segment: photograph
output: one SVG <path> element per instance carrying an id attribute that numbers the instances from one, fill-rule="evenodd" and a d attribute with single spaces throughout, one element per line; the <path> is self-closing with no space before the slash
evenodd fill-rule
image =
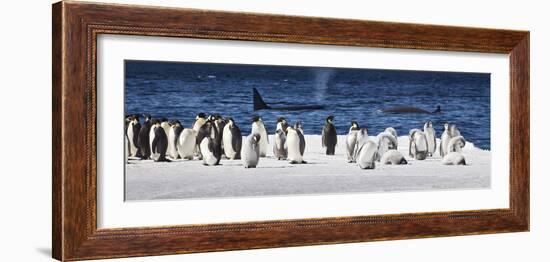
<path id="1" fill-rule="evenodd" d="M 398 70 L 371 68 L 349 68 L 158 61 L 124 60 L 124 73 L 124 129 L 121 133 L 125 149 L 125 201 L 137 201 L 282 196 L 481 189 L 491 188 L 491 73 Z"/>

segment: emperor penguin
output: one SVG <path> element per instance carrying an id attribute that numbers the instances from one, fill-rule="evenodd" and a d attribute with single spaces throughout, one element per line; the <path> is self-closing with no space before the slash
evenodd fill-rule
<path id="1" fill-rule="evenodd" d="M 287 127 L 287 138 L 286 142 L 287 144 L 288 154 L 287 158 L 291 164 L 298 164 L 307 163 L 303 160 L 303 156 L 305 151 L 305 139 L 302 133 L 298 130 L 293 127 Z"/>
<path id="2" fill-rule="evenodd" d="M 124 131 L 126 135 L 126 131 L 128 128 L 129 123 L 133 120 L 134 115 L 126 115 L 124 123 Z"/>
<path id="3" fill-rule="evenodd" d="M 394 149 L 386 151 L 381 157 L 381 161 L 380 159 L 381 164 L 388 165 L 400 165 L 407 164 L 407 162 L 405 158 L 401 152 L 397 150 Z"/>
<path id="4" fill-rule="evenodd" d="M 439 150 L 440 151 L 440 155 L 443 157 L 448 153 L 447 150 L 448 145 L 450 140 L 452 137 L 449 127 L 449 123 L 445 123 L 444 126 L 444 130 L 441 135 Z"/>
<path id="5" fill-rule="evenodd" d="M 147 114 L 144 114 L 143 117 L 144 117 L 144 121 L 143 125 L 142 125 L 138 135 L 138 143 L 140 151 L 141 157 L 141 159 L 149 159 L 151 154 L 151 150 L 149 138 L 150 132 L 152 126 L 152 122 L 151 115 Z"/>
<path id="6" fill-rule="evenodd" d="M 453 137 L 449 140 L 446 151 L 448 155 L 448 153 L 457 152 L 461 152 L 463 147 L 466 145 L 466 142 L 463 136 L 455 136 L 457 137 Z"/>
<path id="7" fill-rule="evenodd" d="M 198 132 L 191 128 L 184 128 L 181 132 L 181 133 L 177 139 L 177 151 L 179 156 L 183 159 L 189 160 L 193 160 L 195 148 L 196 146 L 197 136 Z"/>
<path id="8" fill-rule="evenodd" d="M 166 135 L 166 133 L 164 129 L 161 125 L 161 121 L 160 120 L 156 120 L 153 124 L 152 130 L 154 131 L 154 137 L 152 141 L 152 157 L 155 162 L 169 162 L 171 161 L 166 158 L 166 154 L 168 146 L 168 139 Z"/>
<path id="9" fill-rule="evenodd" d="M 409 133 L 409 141 L 410 139 L 409 148 L 409 155 L 414 158 L 418 160 L 425 160 L 427 156 L 428 150 L 428 144 L 425 133 L 424 132 L 418 129 L 412 129 Z"/>
<path id="10" fill-rule="evenodd" d="M 298 135 L 300 138 L 300 152 L 302 155 L 303 156 L 305 152 L 305 141 L 304 132 L 302 127 L 302 123 L 300 121 L 296 121 L 294 125 L 294 129 L 296 130 Z"/>
<path id="11" fill-rule="evenodd" d="M 334 119 L 334 116 L 330 115 L 326 118 L 325 122 L 326 122 L 324 127 L 322 130 L 322 147 L 326 147 L 326 155 L 334 155 L 335 153 L 335 148 L 337 144 L 337 134 L 336 129 L 333 123 Z"/>
<path id="12" fill-rule="evenodd" d="M 168 147 L 168 154 L 171 158 L 175 160 L 179 157 L 179 154 L 177 149 L 178 139 L 180 135 L 184 128 L 183 128 L 181 124 L 178 120 L 173 120 L 175 121 L 172 121 L 170 126 L 168 138 L 169 142 Z"/>
<path id="13" fill-rule="evenodd" d="M 274 155 L 277 160 L 286 160 L 288 154 L 288 150 L 286 144 L 286 134 L 288 126 L 288 124 L 285 118 L 283 117 L 279 117 L 278 119 L 277 117 L 277 122 L 276 131 L 273 138 L 274 139 L 273 146 L 273 151 Z"/>
<path id="14" fill-rule="evenodd" d="M 396 150 L 397 148 L 397 141 L 393 135 L 391 133 L 387 132 L 382 132 L 377 135 L 378 145 L 378 156 L 377 160 L 380 161 L 380 157 L 382 157 L 387 151 L 392 150 Z"/>
<path id="15" fill-rule="evenodd" d="M 288 149 L 286 143 L 286 135 L 282 128 L 281 129 L 277 129 L 275 135 L 274 134 L 273 151 L 274 155 L 277 160 L 284 160 L 287 158 L 288 154 Z"/>
<path id="16" fill-rule="evenodd" d="M 243 142 L 242 152 L 242 156 L 243 166 L 246 168 L 256 168 L 260 158 L 260 148 L 261 134 L 253 133 L 247 136 Z"/>
<path id="17" fill-rule="evenodd" d="M 232 160 L 241 158 L 242 139 L 242 135 L 240 129 L 236 124 L 233 118 L 230 117 L 226 119 L 226 124 L 224 125 L 222 138 L 223 142 L 223 149 L 225 154 L 227 158 Z"/>
<path id="18" fill-rule="evenodd" d="M 346 152 L 348 163 L 356 162 L 355 161 L 355 147 L 357 139 L 357 133 L 359 132 L 360 128 L 357 122 L 352 120 L 351 125 L 348 134 L 346 138 Z"/>
<path id="19" fill-rule="evenodd" d="M 366 141 L 359 145 L 357 159 L 356 157 L 356 161 L 358 165 L 361 169 L 374 169 L 375 167 L 375 163 L 378 157 L 378 147 L 376 143 L 369 139 L 366 140 Z"/>
<path id="20" fill-rule="evenodd" d="M 201 129 L 207 128 L 207 135 L 201 140 L 200 145 L 200 151 L 202 156 L 203 164 L 208 166 L 212 166 L 219 165 L 221 158 L 222 153 L 221 152 L 221 144 L 218 138 L 220 136 L 217 130 L 212 122 L 207 122 Z"/>
<path id="21" fill-rule="evenodd" d="M 128 140 L 129 156 L 134 157 L 139 157 L 141 156 L 139 148 L 138 137 L 139 139 L 139 133 L 141 128 L 141 124 L 139 122 L 139 116 L 135 115 L 133 115 L 128 119 L 131 121 L 129 121 L 127 126 L 126 133 Z"/>
<path id="22" fill-rule="evenodd" d="M 425 133 L 428 144 L 428 156 L 432 156 L 435 154 L 437 146 L 436 139 L 436 132 L 434 128 L 433 127 L 432 121 L 426 121 L 423 128 Z"/>
<path id="23" fill-rule="evenodd" d="M 261 136 L 260 141 L 260 157 L 264 157 L 266 156 L 269 142 L 268 139 L 268 134 L 262 120 L 259 116 L 254 116 L 252 120 L 252 126 L 251 133 L 256 133 L 260 135 Z"/>
<path id="24" fill-rule="evenodd" d="M 457 152 L 449 152 L 449 153 L 445 155 L 442 159 L 441 163 L 444 165 L 466 165 L 466 161 L 464 156 L 461 153 Z"/>

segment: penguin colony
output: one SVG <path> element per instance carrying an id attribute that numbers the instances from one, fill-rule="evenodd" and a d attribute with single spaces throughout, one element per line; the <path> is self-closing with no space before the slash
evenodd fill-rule
<path id="1" fill-rule="evenodd" d="M 269 145 L 268 132 L 260 116 L 254 116 L 251 121 L 251 134 L 243 138 L 242 134 L 236 122 L 230 117 L 223 118 L 220 114 L 208 115 L 199 112 L 189 128 L 185 128 L 179 121 L 162 118 L 153 118 L 148 114 L 141 115 L 144 122 L 140 122 L 140 115 L 130 115 L 125 118 L 125 141 L 127 156 L 143 160 L 150 159 L 156 162 L 169 162 L 176 159 L 199 160 L 208 166 L 219 165 L 222 158 L 233 160 L 241 160 L 245 168 L 255 168 L 262 157 L 266 157 Z M 398 138 L 396 130 L 390 126 L 373 138 L 369 137 L 367 127 L 360 127 L 359 123 L 352 121 L 345 140 L 347 163 L 354 163 L 362 169 L 374 169 L 377 163 L 384 165 L 403 165 L 408 163 L 402 153 L 397 150 Z M 436 139 L 436 132 L 431 121 L 426 121 L 422 129 L 412 128 L 409 133 L 409 157 L 419 160 L 424 160 L 435 155 L 438 147 L 442 165 L 466 165 L 465 157 L 461 153 L 462 148 L 466 145 L 466 141 L 455 124 L 445 123 L 439 146 Z M 297 122 L 291 126 L 285 118 L 279 116 L 273 138 L 273 156 L 278 160 L 285 160 L 293 164 L 305 164 L 304 155 L 306 143 L 301 123 Z M 325 125 L 322 129 L 322 147 L 326 149 L 326 155 L 334 155 L 338 140 L 333 116 L 329 115 L 325 121 Z"/>

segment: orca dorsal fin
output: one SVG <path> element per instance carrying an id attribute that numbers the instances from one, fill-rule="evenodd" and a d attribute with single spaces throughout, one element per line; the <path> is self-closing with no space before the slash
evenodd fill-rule
<path id="1" fill-rule="evenodd" d="M 253 97 L 254 111 L 260 110 L 263 109 L 269 109 L 270 107 L 265 103 L 260 94 L 256 88 L 253 88 Z"/>

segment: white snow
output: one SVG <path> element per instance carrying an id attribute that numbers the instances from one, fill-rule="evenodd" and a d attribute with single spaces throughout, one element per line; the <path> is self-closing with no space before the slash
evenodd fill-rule
<path id="1" fill-rule="evenodd" d="M 304 158 L 307 164 L 291 164 L 287 161 L 273 159 L 270 143 L 267 157 L 260 160 L 257 168 L 244 169 L 241 160 L 232 160 L 222 159 L 220 166 L 204 166 L 200 160 L 178 160 L 168 163 L 156 163 L 151 160 L 130 160 L 126 167 L 125 200 L 181 199 L 194 198 L 244 197 L 311 194 L 329 194 L 406 191 L 463 189 L 490 188 L 491 162 L 491 152 L 477 148 L 468 141 L 462 152 L 466 160 L 467 166 L 450 166 L 442 164 L 438 149 L 433 157 L 421 161 L 410 158 L 408 154 L 409 139 L 406 135 L 398 138 L 398 150 L 402 152 L 408 162 L 408 165 L 383 165 L 377 162 L 374 170 L 362 170 L 354 163 L 348 163 L 345 151 L 345 135 L 339 136 L 335 156 L 326 156 L 322 147 L 320 135 L 306 135 L 306 147 Z M 275 140 L 270 136 L 270 142 Z"/>

